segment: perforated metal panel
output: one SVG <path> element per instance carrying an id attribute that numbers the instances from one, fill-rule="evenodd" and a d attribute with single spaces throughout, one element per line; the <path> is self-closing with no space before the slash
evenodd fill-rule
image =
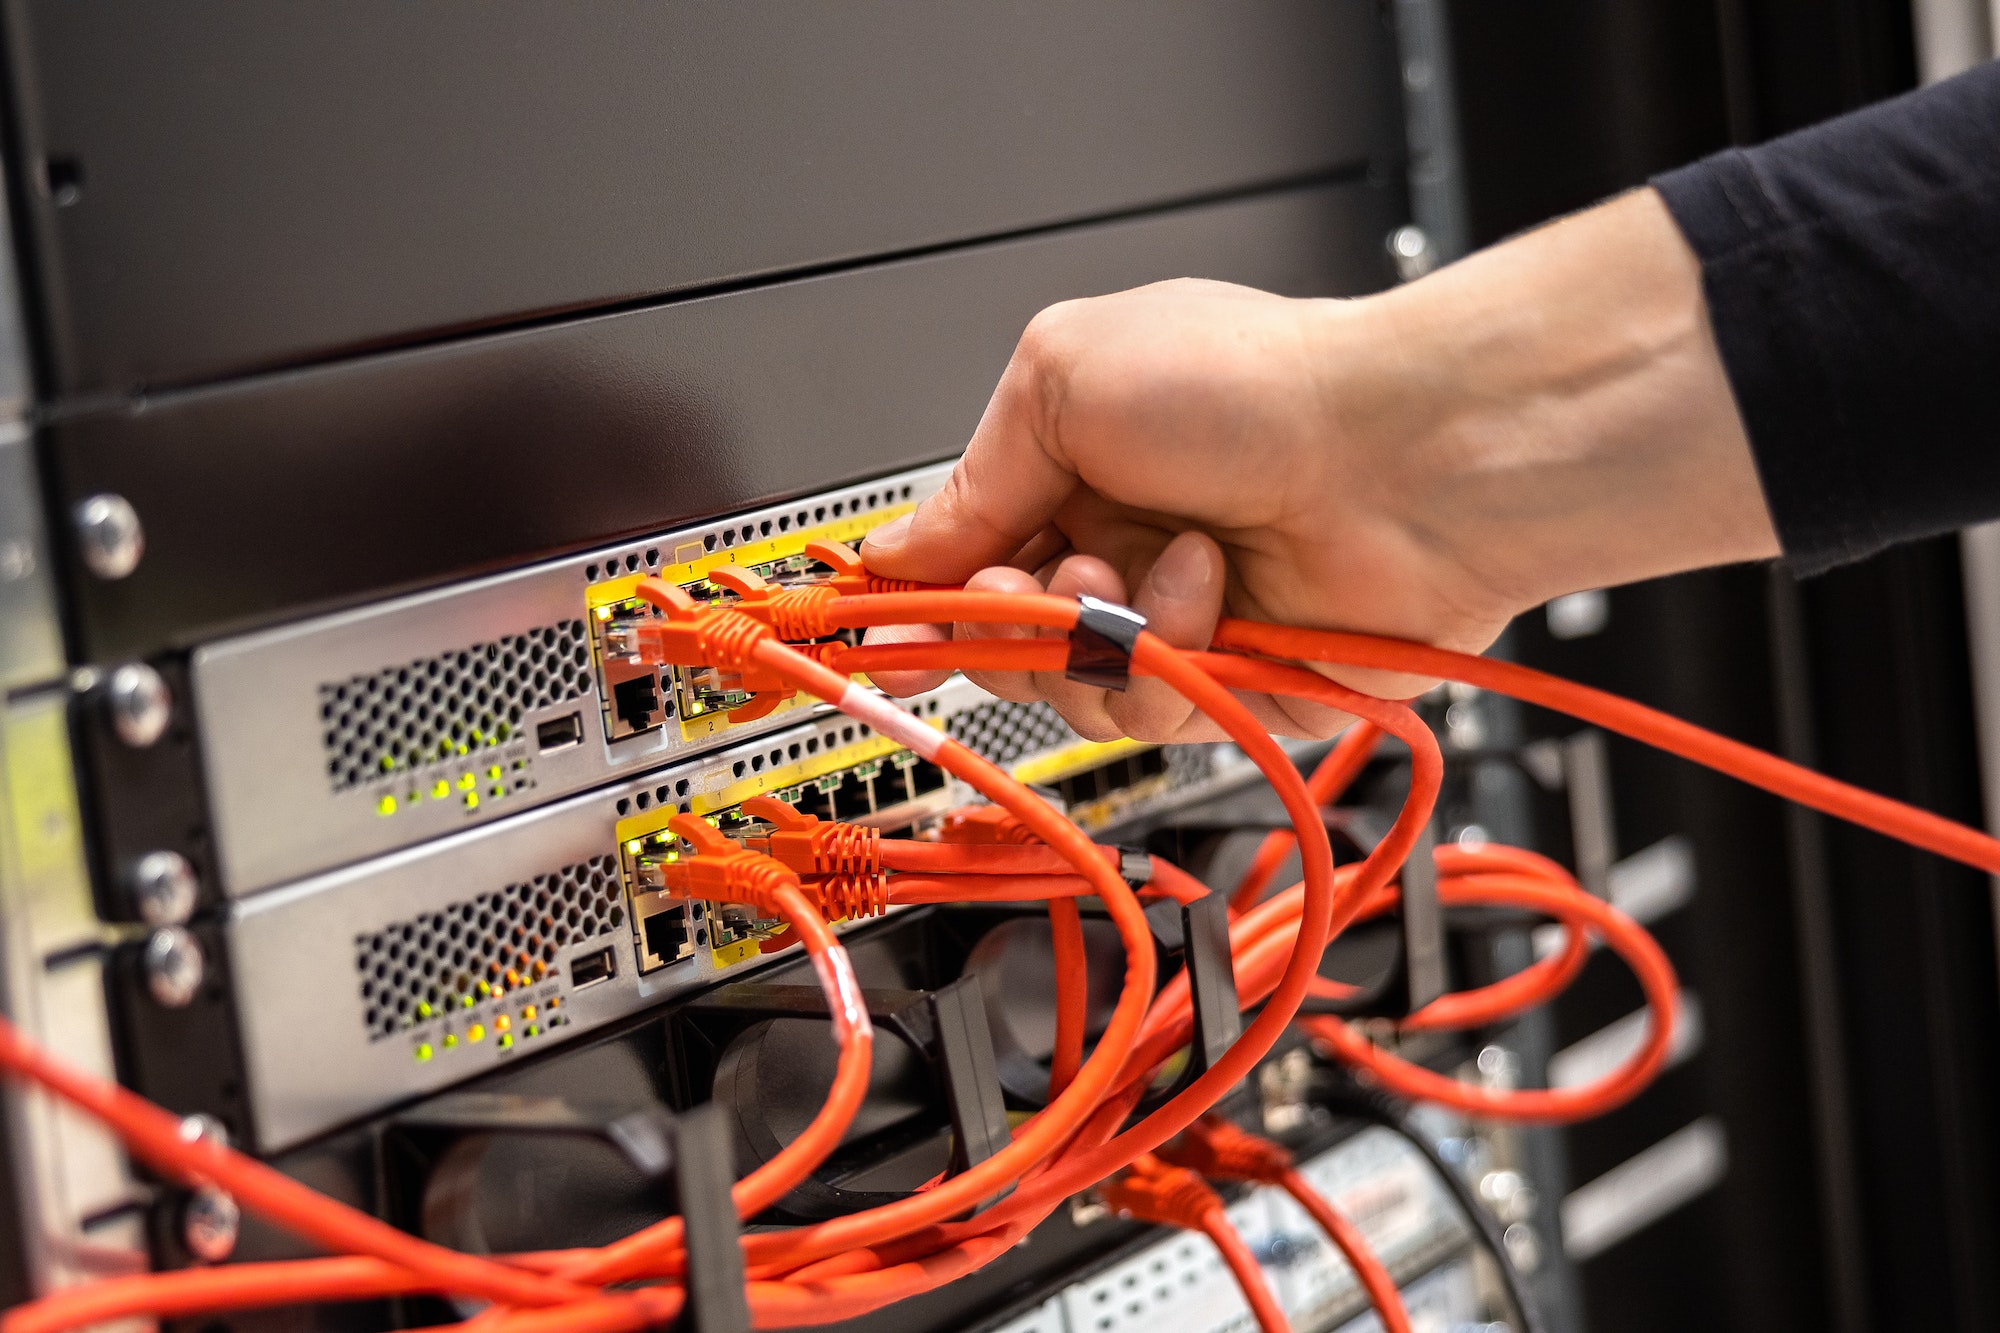
<path id="1" fill-rule="evenodd" d="M 990 761 L 1003 764 L 1079 739 L 1048 702 L 1021 703 L 997 700 L 948 719 L 947 734 Z"/>
<path id="2" fill-rule="evenodd" d="M 328 773 L 335 791 L 343 791 L 378 775 L 415 768 L 498 747 L 515 736 L 526 713 L 589 694 L 592 681 L 587 631 L 581 619 L 567 621 L 318 687 Z"/>
<path id="3" fill-rule="evenodd" d="M 562 947 L 619 930 L 625 919 L 616 856 L 605 855 L 459 902 L 355 938 L 357 971 L 366 1024 L 373 1040 L 389 1036 L 448 1009 L 485 1000 L 495 991 L 542 980 Z"/>

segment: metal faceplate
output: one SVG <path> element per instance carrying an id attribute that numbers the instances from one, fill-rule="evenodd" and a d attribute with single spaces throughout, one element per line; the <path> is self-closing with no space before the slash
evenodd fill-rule
<path id="1" fill-rule="evenodd" d="M 752 796 L 780 792 L 809 810 L 865 787 L 860 807 L 835 809 L 836 816 L 903 829 L 974 797 L 970 790 L 844 714 L 831 714 L 593 791 L 238 902 L 229 907 L 225 929 L 257 1147 L 272 1152 L 406 1098 L 427 1094 L 702 985 L 761 959 L 778 923 L 739 921 L 738 909 L 694 906 L 647 886 L 646 856 L 674 857 L 665 825 L 680 810 L 730 821 L 733 808 Z M 1025 779 L 1060 783 L 1078 773 L 1128 774 L 1139 746 L 1081 741 L 1046 706 L 999 701 L 962 678 L 899 705 Z M 1171 747 L 1165 770 L 1185 780 L 1144 783 L 1148 800 L 1168 801 L 1231 765 L 1215 763 L 1220 746 Z M 680 912 L 681 948 L 663 952 L 647 927 L 665 907 Z"/>
<path id="2" fill-rule="evenodd" d="M 204 646 L 193 654 L 191 667 L 220 878 L 232 898 L 495 820 L 661 763 L 798 721 L 809 702 L 801 695 L 764 720 L 732 726 L 720 710 L 694 716 L 677 709 L 650 730 L 611 740 L 613 712 L 605 707 L 603 646 L 595 626 L 644 574 L 689 584 L 726 562 L 754 566 L 792 558 L 815 536 L 853 542 L 870 528 L 909 509 L 942 485 L 951 465 L 937 465 L 483 579 Z M 537 736 L 546 723 L 555 745 Z"/>

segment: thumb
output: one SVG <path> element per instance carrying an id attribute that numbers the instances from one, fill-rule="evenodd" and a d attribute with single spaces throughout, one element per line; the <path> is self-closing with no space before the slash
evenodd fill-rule
<path id="1" fill-rule="evenodd" d="M 884 576 L 938 583 L 960 583 L 980 569 L 1009 562 L 1030 539 L 1043 531 L 1080 482 L 1058 451 L 1047 446 L 1052 436 L 1051 379 L 1059 374 L 1045 351 L 1030 353 L 1031 340 L 1024 340 L 1000 381 L 965 452 L 942 489 L 921 503 L 914 513 L 878 527 L 865 538 L 861 554 L 871 570 Z"/>

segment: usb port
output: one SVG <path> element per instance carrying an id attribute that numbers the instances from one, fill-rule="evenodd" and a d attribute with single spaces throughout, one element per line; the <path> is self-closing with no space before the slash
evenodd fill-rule
<path id="1" fill-rule="evenodd" d="M 614 949 L 608 946 L 600 950 L 573 957 L 569 965 L 571 988 L 578 990 L 611 979 L 616 974 L 616 961 Z"/>
<path id="2" fill-rule="evenodd" d="M 583 738 L 583 730 L 580 713 L 573 712 L 566 715 L 539 723 L 536 728 L 536 737 L 539 752 L 544 753 L 566 749 L 580 744 Z"/>

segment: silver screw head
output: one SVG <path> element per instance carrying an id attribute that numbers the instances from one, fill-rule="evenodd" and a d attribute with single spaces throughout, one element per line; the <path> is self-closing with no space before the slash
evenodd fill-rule
<path id="1" fill-rule="evenodd" d="M 204 977 L 205 961 L 199 943 L 191 933 L 178 925 L 156 929 L 147 940 L 144 955 L 144 967 L 150 992 L 157 1002 L 168 1008 L 181 1008 L 189 1004 L 195 996 Z"/>
<path id="2" fill-rule="evenodd" d="M 195 1191 L 184 1204 L 182 1214 L 182 1238 L 186 1249 L 194 1257 L 205 1262 L 215 1263 L 228 1259 L 233 1252 L 239 1235 L 241 1216 L 239 1206 L 230 1194 L 212 1187 L 205 1187 Z"/>
<path id="3" fill-rule="evenodd" d="M 1507 1227 L 1503 1233 L 1503 1245 L 1513 1266 L 1523 1274 L 1532 1274 L 1540 1268 L 1542 1257 L 1542 1248 L 1539 1236 L 1531 1227 L 1524 1223 L 1516 1223 Z"/>
<path id="4" fill-rule="evenodd" d="M 227 1126 L 216 1117 L 206 1113 L 196 1112 L 183 1117 L 178 1128 L 180 1138 L 186 1143 L 208 1142 L 227 1147 L 231 1141 Z"/>
<path id="5" fill-rule="evenodd" d="M 85 498 L 74 508 L 73 517 L 81 554 L 86 567 L 99 578 L 109 580 L 123 579 L 135 570 L 144 552 L 144 531 L 135 509 L 125 498 L 114 493 L 101 493 Z"/>
<path id="6" fill-rule="evenodd" d="M 1388 236 L 1386 246 L 1402 281 L 1412 281 L 1433 271 L 1438 265 L 1438 255 L 1431 240 L 1423 229 L 1412 223 L 1398 228 Z"/>
<path id="7" fill-rule="evenodd" d="M 122 742 L 131 748 L 144 749 L 156 743 L 164 733 L 171 719 L 172 694 L 157 671 L 143 663 L 126 663 L 113 670 L 105 687 L 105 704 L 114 730 Z"/>
<path id="8" fill-rule="evenodd" d="M 134 906 L 141 920 L 152 926 L 176 926 L 184 924 L 192 914 L 197 900 L 198 880 L 194 869 L 184 856 L 168 849 L 147 853 L 135 864 L 129 877 L 129 888 Z"/>

